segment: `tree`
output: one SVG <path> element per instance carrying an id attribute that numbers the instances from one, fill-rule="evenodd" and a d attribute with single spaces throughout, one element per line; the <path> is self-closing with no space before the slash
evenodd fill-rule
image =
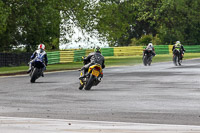
<path id="1" fill-rule="evenodd" d="M 60 34 L 60 28 L 59 30 L 61 20 L 60 18 L 60 14 L 59 10 L 56 9 L 56 4 L 54 0 L 3 0 L 4 4 L 8 6 L 11 10 L 11 13 L 8 18 L 7 23 L 7 28 L 4 35 L 3 36 L 0 41 L 5 45 L 9 45 L 8 49 L 4 50 L 8 50 L 12 48 L 12 46 L 25 45 L 28 51 L 34 50 L 39 43 L 43 43 L 47 45 L 47 49 L 51 49 L 53 43 L 57 41 L 54 41 L 59 39 Z M 58 47 L 58 42 L 59 44 L 58 40 L 56 45 L 54 44 L 58 49 Z"/>
<path id="2" fill-rule="evenodd" d="M 7 28 L 7 23 L 8 17 L 10 13 L 10 8 L 9 8 L 4 4 L 2 0 L 0 0 L 0 40 L 2 40 L 4 35 Z M 0 41 L 0 51 L 4 49 L 5 47 L 6 49 L 6 44 L 5 44 Z"/>
<path id="3" fill-rule="evenodd" d="M 0 43 L 1 41 L 0 51 L 7 51 L 11 50 L 13 46 L 25 45 L 28 52 L 29 51 L 34 50 L 39 43 L 44 43 L 49 50 L 54 49 L 58 49 L 60 39 L 58 39 L 66 34 L 68 34 L 70 38 L 74 33 L 74 29 L 73 25 L 75 25 L 82 29 L 83 34 L 85 31 L 90 32 L 90 36 L 95 36 L 109 42 L 110 46 L 118 45 L 119 46 L 126 46 L 131 44 L 131 40 L 140 40 L 141 37 L 151 35 L 163 44 L 171 44 L 178 40 L 179 40 L 184 44 L 200 44 L 200 0 L 194 0 L 138 0 L 0 0 Z M 63 22 L 68 26 L 62 27 Z M 62 30 L 66 31 L 61 33 Z M 69 40 L 65 41 L 69 43 Z"/>
<path id="4" fill-rule="evenodd" d="M 139 39 L 144 35 L 152 34 L 153 36 L 161 39 L 161 44 L 171 44 L 177 40 L 179 40 L 185 44 L 199 44 L 199 34 L 200 34 L 199 30 L 200 16 L 199 17 L 200 12 L 199 8 L 200 8 L 200 0 L 189 1 L 191 0 L 142 0 L 144 1 L 138 0 L 130 0 L 118 1 L 110 0 L 104 1 L 106 0 L 100 0 L 96 9 L 96 19 L 97 25 L 93 28 L 97 29 L 102 36 L 106 36 L 109 41 L 113 44 L 117 43 L 119 45 L 129 45 L 132 38 Z"/>

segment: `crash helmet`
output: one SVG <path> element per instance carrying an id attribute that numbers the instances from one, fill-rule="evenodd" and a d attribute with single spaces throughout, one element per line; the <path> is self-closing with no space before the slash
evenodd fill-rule
<path id="1" fill-rule="evenodd" d="M 148 46 L 149 47 L 153 48 L 153 44 L 151 43 L 149 43 Z"/>
<path id="2" fill-rule="evenodd" d="M 176 41 L 176 44 L 180 44 L 180 41 Z"/>
<path id="3" fill-rule="evenodd" d="M 43 44 L 39 44 L 38 47 L 38 51 L 39 49 L 40 53 L 44 51 L 45 49 L 45 45 Z"/>
<path id="4" fill-rule="evenodd" d="M 93 50 L 96 52 L 101 52 L 101 48 L 98 46 Z"/>

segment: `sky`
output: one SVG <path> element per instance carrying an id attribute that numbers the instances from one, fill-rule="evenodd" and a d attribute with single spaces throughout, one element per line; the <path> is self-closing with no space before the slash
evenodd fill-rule
<path id="1" fill-rule="evenodd" d="M 66 43 L 62 41 L 63 37 L 61 39 L 60 37 L 60 41 L 59 48 L 62 49 L 76 49 L 80 48 L 87 49 L 93 48 L 97 46 L 101 47 L 101 48 L 105 47 L 109 47 L 108 43 L 106 41 L 104 42 L 100 41 L 97 37 L 93 36 L 94 37 L 90 37 L 89 33 L 88 33 L 84 30 L 83 29 L 84 33 L 84 36 L 82 32 L 78 27 L 74 27 L 74 35 L 71 37 L 70 37 L 67 35 L 64 36 L 64 38 L 68 39 L 71 41 L 68 43 Z M 98 34 L 98 32 L 95 33 Z M 65 31 L 60 31 L 63 32 Z"/>
<path id="2" fill-rule="evenodd" d="M 60 27 L 62 27 L 60 33 L 63 35 L 64 33 L 64 36 L 61 37 L 59 42 L 59 49 L 63 50 L 64 49 L 76 49 L 80 48 L 87 49 L 89 48 L 90 49 L 98 46 L 102 48 L 105 47 L 109 47 L 108 43 L 97 38 L 96 36 L 98 35 L 98 31 L 93 31 L 93 33 L 89 34 L 91 33 L 85 32 L 87 31 L 76 26 L 72 20 L 67 20 L 66 22 L 63 18 L 63 21 Z M 74 33 L 73 36 L 70 37 L 68 33 L 66 32 L 69 27 L 72 29 L 73 29 Z M 67 43 L 62 40 L 65 39 L 67 39 L 71 42 Z M 61 14 L 62 16 L 62 13 Z"/>

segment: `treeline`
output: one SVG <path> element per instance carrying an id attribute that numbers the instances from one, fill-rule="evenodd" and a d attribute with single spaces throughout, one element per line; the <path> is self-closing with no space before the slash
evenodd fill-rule
<path id="1" fill-rule="evenodd" d="M 127 45 L 135 45 L 144 44 L 150 40 L 158 44 L 171 44 L 178 40 L 184 44 L 191 45 L 196 45 L 200 44 L 200 0 L 99 0 L 101 1 L 97 7 L 96 19 L 98 23 L 95 27 L 102 35 L 106 36 L 109 41 L 114 42 L 110 44 Z"/>
<path id="2" fill-rule="evenodd" d="M 200 0 L 122 0 L 0 0 L 0 51 L 10 51 L 14 47 L 22 45 L 26 45 L 26 51 L 32 51 L 40 43 L 44 43 L 49 51 L 58 49 L 59 43 L 59 38 L 67 34 L 71 37 L 74 33 L 74 27 L 70 27 L 72 22 L 74 24 L 88 32 L 94 32 L 98 31 L 98 38 L 106 39 L 111 46 L 118 45 L 116 46 L 141 45 L 145 45 L 150 41 L 156 44 L 171 44 L 178 40 L 187 45 L 196 45 L 200 44 Z M 66 27 L 60 26 L 65 22 Z M 66 43 L 70 41 L 66 39 Z"/>

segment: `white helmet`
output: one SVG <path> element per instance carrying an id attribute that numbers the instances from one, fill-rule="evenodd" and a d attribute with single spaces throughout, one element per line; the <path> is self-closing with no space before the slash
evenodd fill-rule
<path id="1" fill-rule="evenodd" d="M 44 50 L 45 49 L 45 45 L 43 44 L 39 44 L 38 47 L 38 51 L 40 49 Z"/>
<path id="2" fill-rule="evenodd" d="M 148 44 L 149 47 L 153 47 L 153 44 L 151 43 Z"/>
<path id="3" fill-rule="evenodd" d="M 179 44 L 180 42 L 181 41 L 176 41 L 176 44 Z"/>
<path id="4" fill-rule="evenodd" d="M 45 45 L 43 44 L 39 44 L 38 47 L 39 52 L 42 53 L 44 51 L 45 47 Z"/>

